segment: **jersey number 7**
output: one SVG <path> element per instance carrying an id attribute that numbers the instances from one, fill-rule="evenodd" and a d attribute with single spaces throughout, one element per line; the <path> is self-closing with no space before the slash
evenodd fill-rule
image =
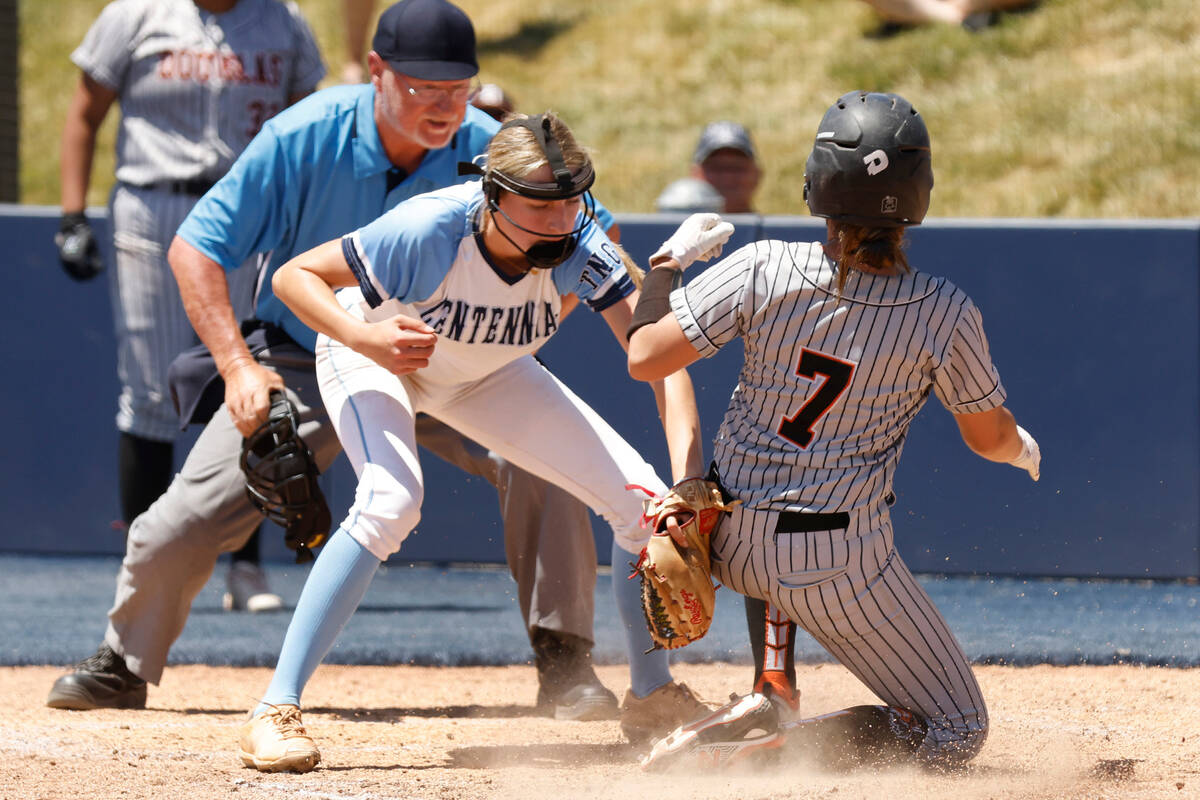
<path id="1" fill-rule="evenodd" d="M 813 428 L 838 400 L 849 384 L 856 367 L 856 363 L 839 359 L 818 351 L 803 348 L 796 370 L 798 376 L 813 380 L 819 375 L 824 378 L 820 386 L 794 415 L 782 419 L 777 430 L 778 434 L 802 449 L 807 449 L 814 436 Z"/>

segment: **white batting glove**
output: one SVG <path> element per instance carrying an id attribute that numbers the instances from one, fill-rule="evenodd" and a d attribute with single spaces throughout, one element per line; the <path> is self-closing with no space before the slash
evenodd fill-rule
<path id="1" fill-rule="evenodd" d="M 685 269 L 697 260 L 706 261 L 720 255 L 724 244 L 733 233 L 734 227 L 730 222 L 723 221 L 717 213 L 697 213 L 688 217 L 651 257 L 651 263 L 661 257 L 669 257 L 675 260 L 681 269 Z"/>
<path id="2" fill-rule="evenodd" d="M 1041 455 L 1039 445 L 1028 432 L 1018 425 L 1017 431 L 1022 443 L 1022 452 L 1009 463 L 1015 467 L 1026 470 L 1035 482 L 1039 480 Z"/>

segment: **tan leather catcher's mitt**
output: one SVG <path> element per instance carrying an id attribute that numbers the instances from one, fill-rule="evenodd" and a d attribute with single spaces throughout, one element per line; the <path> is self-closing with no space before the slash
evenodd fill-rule
<path id="1" fill-rule="evenodd" d="M 712 621 L 716 589 L 711 578 L 710 537 L 724 511 L 728 511 L 733 505 L 724 503 L 717 485 L 700 478 L 689 478 L 675 485 L 662 497 L 646 501 L 645 519 L 653 532 L 635 567 L 635 574 L 641 575 L 643 608 L 651 636 L 658 649 L 676 649 L 701 638 L 707 633 Z M 666 519 L 674 515 L 687 540 L 687 548 L 680 548 L 667 531 Z"/>

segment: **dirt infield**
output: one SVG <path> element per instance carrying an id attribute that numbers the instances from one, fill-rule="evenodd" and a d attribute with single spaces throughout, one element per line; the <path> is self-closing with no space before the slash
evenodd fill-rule
<path id="1" fill-rule="evenodd" d="M 637 770 L 634 751 L 623 745 L 616 722 L 557 722 L 534 715 L 535 677 L 532 668 L 321 667 L 306 693 L 305 723 L 323 751 L 323 762 L 314 773 L 270 775 L 242 767 L 235 747 L 239 721 L 269 679 L 269 670 L 187 666 L 168 669 L 161 687 L 152 687 L 146 711 L 65 712 L 44 708 L 43 700 L 60 667 L 0 667 L 0 798 L 243 798 L 444 798 L 448 800 L 499 798 L 702 800 L 708 798 L 973 798 L 1200 798 L 1200 671 L 1129 666 L 1085 667 L 977 668 L 992 716 L 992 731 L 982 754 L 960 774 L 932 775 L 913 770 L 840 774 L 785 762 L 768 774 L 644 775 Z M 818 664 L 799 668 L 806 716 L 875 700 L 842 667 Z M 680 665 L 675 672 L 707 699 L 719 701 L 748 682 L 748 667 L 726 665 Z M 626 671 L 619 666 L 597 670 L 608 686 L 623 692 Z"/>

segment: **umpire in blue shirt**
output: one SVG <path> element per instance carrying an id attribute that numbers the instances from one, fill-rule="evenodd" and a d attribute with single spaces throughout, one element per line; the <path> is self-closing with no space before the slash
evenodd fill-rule
<path id="1" fill-rule="evenodd" d="M 320 399 L 313 361 L 314 334 L 271 293 L 271 274 L 289 258 L 366 224 L 409 197 L 458 182 L 457 165 L 482 153 L 499 124 L 467 102 L 478 85 L 474 28 L 465 13 L 445 0 L 401 0 L 382 14 L 368 59 L 370 84 L 322 90 L 270 120 L 229 171 L 196 205 L 180 228 L 168 254 L 190 320 L 212 357 L 214 386 L 223 378 L 224 396 L 167 492 L 132 523 L 107 631 L 98 651 L 55 682 L 46 704 L 71 709 L 144 707 L 147 682 L 159 682 L 169 649 L 184 627 L 193 599 L 206 583 L 220 553 L 238 550 L 262 520 L 246 495 L 239 464 L 242 440 L 266 419 L 271 389 L 285 389 L 300 417 L 299 431 L 323 471 L 341 450 Z M 449 461 L 492 482 L 500 492 L 507 552 L 539 670 L 538 706 L 562 720 L 616 717 L 617 698 L 597 680 L 590 661 L 596 556 L 586 507 L 562 490 L 497 459 L 439 423 L 427 418 L 418 430 L 418 442 Z M 257 253 L 265 259 L 253 325 L 239 326 L 229 299 L 226 273 Z M 537 576 L 537 563 L 555 564 L 554 577 Z M 180 398 L 185 415 L 204 407 Z"/>

